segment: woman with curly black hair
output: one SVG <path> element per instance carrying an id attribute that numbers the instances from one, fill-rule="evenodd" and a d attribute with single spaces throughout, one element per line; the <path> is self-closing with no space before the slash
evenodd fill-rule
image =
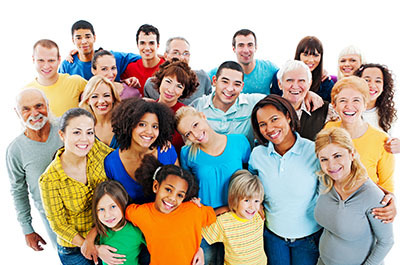
<path id="1" fill-rule="evenodd" d="M 142 187 L 137 181 L 135 176 L 135 172 L 140 166 L 145 155 L 150 154 L 159 160 L 163 165 L 174 164 L 178 164 L 177 155 L 173 146 L 164 152 L 161 151 L 162 147 L 167 145 L 171 139 L 174 129 L 174 117 L 172 111 L 164 105 L 154 102 L 149 102 L 139 98 L 130 98 L 121 102 L 114 110 L 112 116 L 112 125 L 115 136 L 119 144 L 118 148 L 105 158 L 105 169 L 107 177 L 118 181 L 124 186 L 130 197 L 131 201 L 139 204 L 150 201 L 154 198 L 145 198 Z"/>
<path id="2" fill-rule="evenodd" d="M 173 110 L 174 114 L 179 109 L 185 105 L 177 100 L 186 98 L 194 93 L 199 85 L 196 73 L 190 68 L 186 62 L 180 61 L 176 58 L 171 61 L 167 61 L 161 65 L 158 71 L 154 75 L 152 79 L 154 86 L 158 91 L 160 95 L 158 101 L 158 102 L 163 103 Z M 172 144 L 176 149 L 178 154 L 180 153 L 180 149 L 184 144 L 182 137 L 176 130 L 172 139 Z"/>
<path id="3" fill-rule="evenodd" d="M 367 109 L 363 114 L 363 119 L 367 121 L 368 123 L 389 133 L 392 126 L 397 117 L 396 112 L 397 112 L 394 106 L 394 83 L 391 71 L 389 70 L 387 66 L 379 64 L 370 63 L 368 64 L 363 64 L 355 73 L 355 75 L 360 77 L 367 81 L 369 88 L 370 99 L 367 105 Z M 393 153 L 397 153 L 400 152 L 400 140 L 396 138 L 391 138 L 385 146 L 386 150 Z"/>

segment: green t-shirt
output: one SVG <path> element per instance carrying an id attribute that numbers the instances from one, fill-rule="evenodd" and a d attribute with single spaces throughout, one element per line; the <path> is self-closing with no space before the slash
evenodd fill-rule
<path id="1" fill-rule="evenodd" d="M 100 239 L 99 243 L 103 245 L 107 245 L 117 249 L 116 253 L 125 255 L 126 261 L 123 263 L 126 265 L 138 265 L 138 257 L 141 250 L 141 245 L 146 243 L 145 242 L 143 235 L 139 228 L 134 226 L 128 221 L 125 226 L 121 230 L 117 231 L 113 231 L 109 228 L 107 232 L 107 236 L 100 236 Z"/>

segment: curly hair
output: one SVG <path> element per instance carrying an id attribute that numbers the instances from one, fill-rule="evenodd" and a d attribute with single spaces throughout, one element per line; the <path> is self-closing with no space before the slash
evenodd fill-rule
<path id="1" fill-rule="evenodd" d="M 166 145 L 170 141 L 172 140 L 172 136 L 174 132 L 174 115 L 171 109 L 164 105 L 159 103 L 146 101 L 140 98 L 130 98 L 122 101 L 113 111 L 111 121 L 114 133 L 121 150 L 126 150 L 131 147 L 132 137 L 132 131 L 137 125 L 146 113 L 152 113 L 157 116 L 159 124 L 159 134 L 157 138 L 150 148 L 152 148 Z"/>
<path id="2" fill-rule="evenodd" d="M 184 86 L 184 89 L 180 99 L 184 99 L 190 96 L 196 91 L 199 84 L 196 73 L 192 70 L 186 62 L 180 61 L 176 58 L 173 58 L 172 61 L 167 61 L 160 65 L 159 70 L 153 75 L 152 82 L 155 88 L 159 91 L 160 86 L 164 77 L 168 76 L 171 77 L 175 76 L 178 82 Z"/>
<path id="3" fill-rule="evenodd" d="M 370 63 L 368 64 L 363 64 L 355 73 L 356 76 L 361 77 L 365 69 L 370 68 L 377 68 L 381 70 L 383 77 L 383 89 L 381 95 L 377 99 L 375 105 L 378 111 L 379 121 L 379 125 L 385 132 L 389 131 L 392 125 L 397 118 L 397 112 L 394 105 L 394 81 L 392 76 L 392 72 L 390 71 L 386 65 Z"/>
<path id="4" fill-rule="evenodd" d="M 179 177 L 185 180 L 188 184 L 188 188 L 184 201 L 188 201 L 195 197 L 197 197 L 199 188 L 198 184 L 194 176 L 190 172 L 183 169 L 178 166 L 174 165 L 164 165 L 160 162 L 152 155 L 145 155 L 142 160 L 141 166 L 137 169 L 135 173 L 135 177 L 141 185 L 143 189 L 145 196 L 149 196 L 153 195 L 153 183 L 156 179 L 160 184 L 166 179 L 168 175 L 174 175 Z"/>

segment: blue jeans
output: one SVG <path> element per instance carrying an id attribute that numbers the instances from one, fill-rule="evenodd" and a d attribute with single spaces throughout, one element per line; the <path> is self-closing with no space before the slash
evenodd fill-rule
<path id="1" fill-rule="evenodd" d="M 63 265 L 94 265 L 95 263 L 91 260 L 86 259 L 81 253 L 80 248 L 78 247 L 64 247 L 57 244 L 57 248 L 58 254 Z"/>
<path id="2" fill-rule="evenodd" d="M 202 239 L 200 247 L 203 249 L 204 255 L 204 264 L 207 265 L 220 265 L 224 264 L 224 247 L 223 243 L 215 243 L 211 245 L 208 244 L 205 240 L 206 239 Z"/>
<path id="3" fill-rule="evenodd" d="M 286 240 L 278 236 L 266 228 L 264 232 L 264 249 L 266 253 L 268 260 L 268 265 L 316 265 L 319 257 L 319 239 L 322 233 L 322 229 L 306 237 L 300 239 L 292 240 Z"/>

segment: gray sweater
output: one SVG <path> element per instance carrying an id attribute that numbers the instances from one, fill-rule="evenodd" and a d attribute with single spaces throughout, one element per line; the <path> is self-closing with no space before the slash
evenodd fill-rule
<path id="1" fill-rule="evenodd" d="M 318 264 L 335 265 L 349 265 L 372 264 L 378 265 L 383 263 L 383 260 L 393 245 L 393 237 L 392 224 L 384 224 L 379 220 L 374 218 L 371 212 L 372 208 L 382 207 L 380 202 L 384 196 L 383 192 L 369 178 L 365 183 L 344 201 L 340 197 L 334 188 L 326 194 L 320 195 L 315 208 L 315 219 L 324 229 L 319 245 L 320 257 Z"/>
<path id="2" fill-rule="evenodd" d="M 56 152 L 63 144 L 58 134 L 58 126 L 51 125 L 50 133 L 46 142 L 40 142 L 32 140 L 27 137 L 22 133 L 8 146 L 6 154 L 6 162 L 11 188 L 11 194 L 13 198 L 18 220 L 22 228 L 24 234 L 28 234 L 34 232 L 32 225 L 31 209 L 28 195 L 31 194 L 34 204 L 40 213 L 44 215 L 44 210 L 42 205 L 38 181 L 39 178 L 53 159 Z"/>

